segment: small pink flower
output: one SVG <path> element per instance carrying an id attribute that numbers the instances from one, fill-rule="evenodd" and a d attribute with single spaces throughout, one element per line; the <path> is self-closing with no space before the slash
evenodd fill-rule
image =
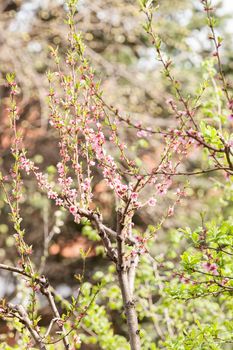
<path id="1" fill-rule="evenodd" d="M 151 197 L 148 201 L 148 205 L 153 206 L 155 206 L 157 202 L 157 200 L 156 199 L 152 197 L 152 199 Z"/>
<path id="2" fill-rule="evenodd" d="M 27 159 L 23 156 L 21 156 L 20 161 L 20 165 L 21 169 L 24 169 L 25 170 L 27 174 L 29 174 L 32 167 L 32 163 Z"/>
<path id="3" fill-rule="evenodd" d="M 229 279 L 228 278 L 224 278 L 222 281 L 222 285 L 226 285 L 229 281 Z"/>
<path id="4" fill-rule="evenodd" d="M 214 263 L 206 262 L 202 264 L 203 268 L 208 272 L 212 273 L 214 275 L 218 275 L 218 271 L 217 270 L 218 266 Z"/>
<path id="5" fill-rule="evenodd" d="M 64 174 L 64 167 L 62 163 L 60 161 L 57 165 L 58 172 L 60 175 L 61 176 L 65 175 Z"/>
<path id="6" fill-rule="evenodd" d="M 58 198 L 57 197 L 55 204 L 58 206 L 62 206 L 64 202 L 63 201 L 62 199 Z"/>
<path id="7" fill-rule="evenodd" d="M 172 216 L 174 213 L 174 208 L 173 207 L 169 207 L 168 212 L 168 216 Z"/>
<path id="8" fill-rule="evenodd" d="M 147 133 L 145 130 L 140 130 L 137 132 L 137 136 L 140 137 L 147 137 L 148 134 Z"/>
<path id="9" fill-rule="evenodd" d="M 131 197 L 133 200 L 137 200 L 138 196 L 138 193 L 134 192 L 131 193 Z"/>
<path id="10" fill-rule="evenodd" d="M 184 276 L 180 276 L 180 282 L 184 283 L 185 284 L 189 284 L 190 280 L 186 277 Z"/>
<path id="11" fill-rule="evenodd" d="M 58 195 L 55 191 L 49 190 L 48 193 L 48 198 L 52 199 L 56 199 L 58 196 Z"/>
<path id="12" fill-rule="evenodd" d="M 69 209 L 70 213 L 74 215 L 77 213 L 77 209 L 76 206 L 72 205 L 69 207 Z"/>

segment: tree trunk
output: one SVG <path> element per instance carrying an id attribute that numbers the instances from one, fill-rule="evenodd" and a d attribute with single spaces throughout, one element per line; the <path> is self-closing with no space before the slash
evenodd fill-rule
<path id="1" fill-rule="evenodd" d="M 130 344 L 131 350 L 141 350 L 140 337 L 138 323 L 137 315 L 135 307 L 135 301 L 132 296 L 129 284 L 127 271 L 126 271 L 122 269 L 118 271 L 118 278 L 123 300 L 127 322 L 128 329 L 130 341 Z"/>

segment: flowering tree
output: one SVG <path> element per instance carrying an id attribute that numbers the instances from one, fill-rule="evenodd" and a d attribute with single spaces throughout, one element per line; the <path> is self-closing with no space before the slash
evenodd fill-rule
<path id="1" fill-rule="evenodd" d="M 142 334 L 138 319 L 135 277 L 140 269 L 141 260 L 150 256 L 149 247 L 156 233 L 167 219 L 174 215 L 175 208 L 186 194 L 187 183 L 180 184 L 177 179 L 182 176 L 191 176 L 221 171 L 228 180 L 233 173 L 232 154 L 232 141 L 229 129 L 229 120 L 233 112 L 233 102 L 229 86 L 223 71 L 219 51 L 223 40 L 214 33 L 215 20 L 212 15 L 213 10 L 209 0 L 201 1 L 206 12 L 210 31 L 210 39 L 214 45 L 213 59 L 209 60 L 205 79 L 194 96 L 186 96 L 181 85 L 172 72 L 172 61 L 166 57 L 161 48 L 162 44 L 160 37 L 153 31 L 153 1 L 141 1 L 141 9 L 145 13 L 146 21 L 144 28 L 151 40 L 166 77 L 170 81 L 174 97 L 167 101 L 176 123 L 175 127 L 162 130 L 144 126 L 143 123 L 134 123 L 105 102 L 100 87 L 85 55 L 85 49 L 81 34 L 76 31 L 75 24 L 76 0 L 70 0 L 67 4 L 68 8 L 67 23 L 69 27 L 68 48 L 64 62 L 61 61 L 58 48 L 51 48 L 51 54 L 56 65 L 56 71 L 46 73 L 50 86 L 48 95 L 50 114 L 50 125 L 58 132 L 60 161 L 57 165 L 57 175 L 56 182 L 51 182 L 28 157 L 23 145 L 18 123 L 17 98 L 18 90 L 14 74 L 8 74 L 7 79 L 10 89 L 10 118 L 14 139 L 11 151 L 15 161 L 8 174 L 1 174 L 0 181 L 10 213 L 15 232 L 14 237 L 19 259 L 17 266 L 0 264 L 0 268 L 16 273 L 22 278 L 30 290 L 29 302 L 27 307 L 2 300 L 1 307 L 1 317 L 7 320 L 14 319 L 16 329 L 23 334 L 22 343 L 42 349 L 53 349 L 56 343 L 67 349 L 80 348 L 79 329 L 93 306 L 96 297 L 102 286 L 97 285 L 89 293 L 85 293 L 84 274 L 76 277 L 80 284 L 79 292 L 70 302 L 59 298 L 46 277 L 34 265 L 32 257 L 32 247 L 25 242 L 25 232 L 20 211 L 20 205 L 23 194 L 23 173 L 34 175 L 40 189 L 60 208 L 66 209 L 73 217 L 75 223 L 85 222 L 94 228 L 100 238 L 106 254 L 115 268 L 122 299 L 128 330 L 129 345 L 122 340 L 121 348 L 137 350 L 141 348 Z M 202 228 L 193 233 L 185 229 L 185 235 L 190 235 L 195 247 L 195 255 L 187 252 L 182 255 L 184 269 L 173 274 L 188 287 L 182 290 L 171 288 L 173 296 L 183 298 L 194 298 L 208 294 L 213 295 L 232 291 L 228 274 L 223 272 L 232 253 L 228 244 L 208 236 L 208 226 L 203 223 Z M 137 138 L 158 137 L 163 148 L 156 166 L 150 171 L 136 162 L 128 144 L 121 140 L 121 128 L 124 124 L 131 127 Z M 93 187 L 97 171 L 114 194 L 116 219 L 113 227 L 107 226 L 93 196 Z M 155 208 L 159 207 L 165 202 L 166 209 L 158 224 L 142 234 L 134 229 L 134 214 L 147 206 Z M 37 306 L 40 294 L 47 299 L 53 314 L 50 324 L 46 330 L 41 326 Z M 189 172 L 185 170 L 186 161 L 191 153 L 199 150 L 209 156 L 205 167 Z M 216 117 L 211 121 L 208 114 L 202 107 L 203 96 L 212 100 L 211 109 L 216 110 Z M 210 82 L 216 87 L 212 96 L 208 95 L 213 89 Z M 88 252 L 82 252 L 83 260 L 87 258 Z M 54 327 L 58 328 L 58 334 L 53 336 Z M 200 274 L 204 276 L 204 280 L 199 279 Z"/>

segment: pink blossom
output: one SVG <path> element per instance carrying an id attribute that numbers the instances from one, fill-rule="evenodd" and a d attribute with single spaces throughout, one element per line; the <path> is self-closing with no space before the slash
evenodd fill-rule
<path id="1" fill-rule="evenodd" d="M 82 188 L 84 192 L 88 192 L 90 190 L 91 180 L 88 178 L 86 178 L 81 185 Z"/>
<path id="2" fill-rule="evenodd" d="M 137 123 L 134 125 L 138 128 L 141 128 L 142 124 L 141 123 Z"/>
<path id="3" fill-rule="evenodd" d="M 186 277 L 182 275 L 182 276 L 179 277 L 180 281 L 185 284 L 189 284 L 190 281 L 191 280 Z"/>
<path id="4" fill-rule="evenodd" d="M 203 268 L 208 272 L 212 273 L 214 275 L 218 275 L 218 270 L 217 272 L 218 266 L 214 263 L 206 262 L 205 261 L 202 265 Z"/>
<path id="5" fill-rule="evenodd" d="M 137 132 L 137 136 L 140 137 L 147 137 L 148 133 L 144 130 L 140 130 Z"/>
<path id="6" fill-rule="evenodd" d="M 224 278 L 221 283 L 223 284 L 221 285 L 226 285 L 229 281 L 229 279 L 228 278 Z"/>
<path id="7" fill-rule="evenodd" d="M 66 196 L 72 201 L 77 197 L 78 193 L 76 189 L 67 189 L 65 192 Z"/>
<path id="8" fill-rule="evenodd" d="M 29 174 L 33 164 L 32 163 L 31 161 L 27 159 L 23 156 L 21 156 L 20 161 L 20 165 L 21 169 L 25 170 L 27 174 Z"/>
<path id="9" fill-rule="evenodd" d="M 74 215 L 77 213 L 77 209 L 75 205 L 71 205 L 69 208 L 70 213 Z"/>
<path id="10" fill-rule="evenodd" d="M 56 199 L 58 196 L 58 195 L 55 191 L 49 190 L 48 193 L 48 198 L 52 199 Z"/>
<path id="11" fill-rule="evenodd" d="M 57 164 L 57 166 L 58 172 L 60 176 L 64 176 L 64 166 L 61 162 Z"/>
<path id="12" fill-rule="evenodd" d="M 131 199 L 133 200 L 137 200 L 138 198 L 138 193 L 134 192 L 132 192 L 131 195 Z"/>
<path id="13" fill-rule="evenodd" d="M 157 202 L 157 200 L 156 199 L 152 197 L 152 199 L 151 197 L 148 201 L 148 204 L 151 206 L 155 206 Z"/>
<path id="14" fill-rule="evenodd" d="M 58 198 L 57 197 L 55 204 L 58 206 L 62 206 L 64 203 L 64 201 L 62 199 Z"/>
<path id="15" fill-rule="evenodd" d="M 173 207 L 169 207 L 168 212 L 168 216 L 172 216 L 174 213 L 174 208 Z"/>

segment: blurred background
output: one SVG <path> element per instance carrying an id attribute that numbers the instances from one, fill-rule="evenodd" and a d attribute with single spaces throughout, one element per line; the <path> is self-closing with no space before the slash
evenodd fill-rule
<path id="1" fill-rule="evenodd" d="M 67 44 L 67 28 L 64 22 L 66 7 L 63 0 L 1 0 L 0 7 L 0 163 L 6 174 L 12 161 L 10 151 L 12 136 L 7 115 L 8 91 L 5 82 L 6 72 L 15 72 L 20 89 L 19 107 L 20 111 L 20 126 L 24 134 L 24 142 L 30 156 L 41 169 L 47 171 L 52 180 L 59 158 L 57 147 L 57 135 L 49 128 L 48 119 L 49 113 L 46 98 L 48 86 L 45 74 L 48 69 L 54 69 L 54 64 L 49 55 L 49 46 L 59 46 L 61 55 L 65 52 Z M 146 126 L 166 128 L 173 124 L 166 101 L 171 95 L 170 86 L 161 73 L 161 68 L 151 44 L 143 29 L 144 17 L 136 0 L 80 0 L 78 6 L 77 27 L 82 33 L 86 47 L 86 54 L 95 70 L 97 78 L 101 80 L 101 87 L 105 100 L 119 109 L 120 113 Z M 26 177 L 24 198 L 22 209 L 26 231 L 26 241 L 33 246 L 33 257 L 35 265 L 48 277 L 52 285 L 65 297 L 71 295 L 76 283 L 73 276 L 83 269 L 79 249 L 91 248 L 86 268 L 87 273 L 86 278 L 91 281 L 93 273 L 100 270 L 105 271 L 107 264 L 102 257 L 98 241 L 93 240 L 91 229 L 73 223 L 72 218 L 56 208 L 38 189 L 34 180 Z M 155 28 L 166 44 L 162 47 L 175 63 L 174 73 L 182 83 L 186 92 L 192 94 L 199 84 L 203 68 L 202 64 L 211 51 L 211 46 L 208 40 L 208 30 L 205 25 L 206 20 L 199 0 L 162 0 L 154 21 Z M 177 210 L 177 214 L 164 225 L 152 249 L 153 255 L 165 254 L 169 249 L 169 233 L 181 224 L 195 226 L 200 222 L 200 213 L 211 207 L 213 211 L 217 208 L 219 191 L 212 184 L 209 177 L 202 176 L 191 179 L 191 188 L 186 199 Z M 215 1 L 218 18 L 218 32 L 224 37 L 223 52 L 223 61 L 227 76 L 231 76 L 233 69 L 232 35 L 233 31 L 233 2 L 229 0 Z M 156 139 L 135 141 L 133 132 L 125 125 L 120 131 L 122 137 L 133 144 L 132 152 L 150 168 L 154 167 L 161 151 L 160 141 Z M 13 230 L 8 220 L 6 207 L 1 194 L 0 201 L 0 263 L 15 263 L 14 240 L 12 236 Z M 102 208 L 106 223 L 114 226 L 114 217 L 112 213 L 114 202 L 112 195 L 99 177 L 94 188 L 95 199 Z M 12 275 L 0 271 L 0 297 L 5 297 L 9 300 L 17 300 L 23 292 L 20 285 Z M 157 212 L 150 208 L 135 216 L 136 229 L 143 231 L 148 225 L 157 223 L 163 209 Z M 189 171 L 196 168 L 203 162 L 198 153 L 190 156 L 186 166 Z M 115 332 L 124 335 L 124 330 L 116 319 L 117 310 L 109 314 Z M 45 325 L 50 316 L 46 305 L 42 306 Z M 5 325 L 0 323 L 0 334 L 5 332 Z M 40 260 L 44 252 L 47 257 L 46 263 Z M 193 217 L 186 215 L 192 206 Z M 14 335 L 10 335 L 9 342 L 14 343 Z M 91 346 L 82 349 L 99 349 Z M 213 174 L 213 183 L 217 176 Z"/>

